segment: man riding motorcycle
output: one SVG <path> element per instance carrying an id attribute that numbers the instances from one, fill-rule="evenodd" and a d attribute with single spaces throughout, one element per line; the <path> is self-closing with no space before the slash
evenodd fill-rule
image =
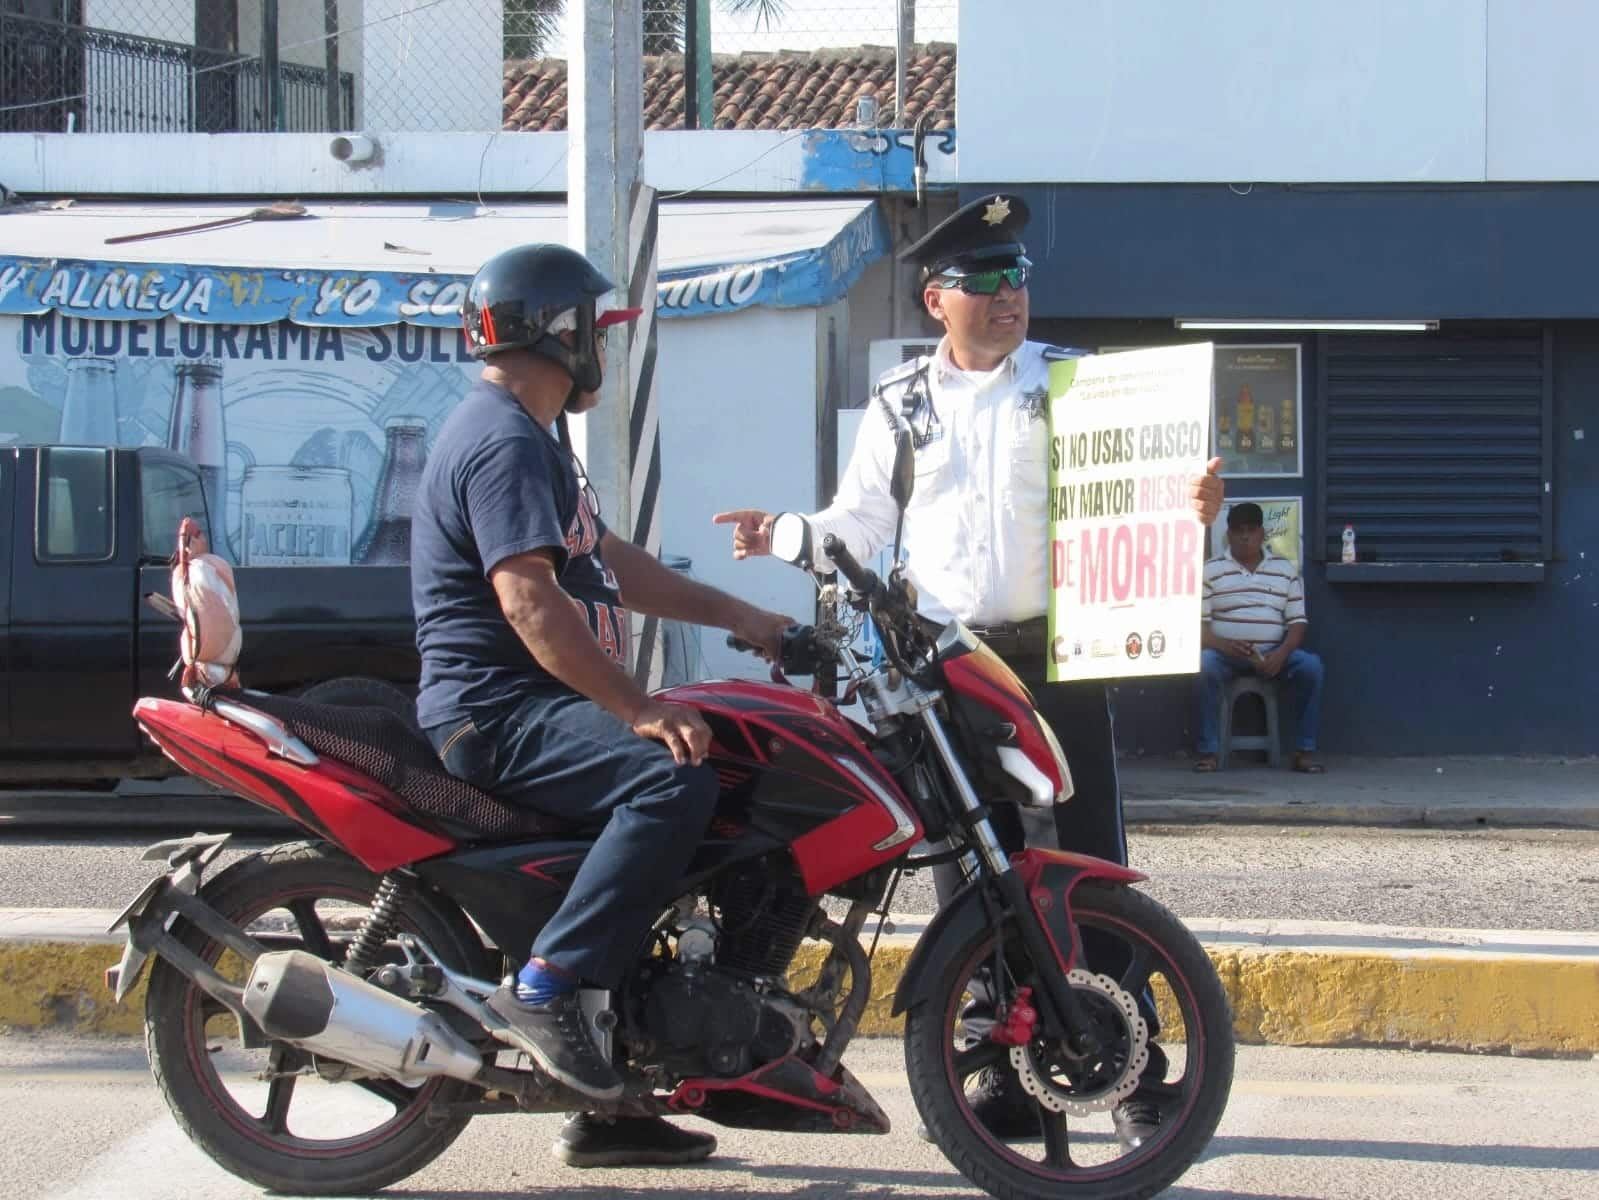
<path id="1" fill-rule="evenodd" d="M 580 463 L 555 433 L 563 414 L 586 412 L 598 403 L 606 328 L 634 320 L 639 310 L 602 306 L 613 285 L 580 254 L 559 245 L 524 245 L 484 262 L 468 289 L 462 312 L 470 352 L 484 362 L 483 375 L 442 424 L 420 483 L 412 523 L 412 587 L 422 665 L 417 717 L 449 772 L 488 792 L 602 832 L 555 915 L 544 925 L 523 968 L 488 1000 L 497 1038 L 528 1053 L 548 1075 L 598 1101 L 620 1096 L 623 1081 L 590 1038 L 578 1002 L 578 987 L 616 988 L 707 826 L 717 794 L 716 776 L 703 762 L 711 733 L 694 709 L 651 698 L 627 673 L 628 610 L 719 626 L 774 656 L 791 620 L 684 577 L 606 529 Z M 714 1138 L 677 1129 L 655 1117 L 601 1123 L 580 1113 L 564 1128 L 555 1153 L 571 1165 L 665 1164 L 700 1160 L 715 1150 Z"/>

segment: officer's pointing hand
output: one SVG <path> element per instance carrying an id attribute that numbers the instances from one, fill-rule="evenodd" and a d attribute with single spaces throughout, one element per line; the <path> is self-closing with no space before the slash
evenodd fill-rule
<path id="1" fill-rule="evenodd" d="M 1205 474 L 1193 477 L 1190 482 L 1190 491 L 1192 507 L 1203 525 L 1211 526 L 1217 518 L 1224 496 L 1224 481 L 1218 476 L 1223 461 L 1219 457 L 1208 461 Z"/>
<path id="2" fill-rule="evenodd" d="M 752 509 L 740 509 L 718 513 L 713 516 L 713 524 L 734 524 L 733 537 L 733 558 L 738 559 L 771 554 L 770 531 L 775 516 L 762 510 Z"/>

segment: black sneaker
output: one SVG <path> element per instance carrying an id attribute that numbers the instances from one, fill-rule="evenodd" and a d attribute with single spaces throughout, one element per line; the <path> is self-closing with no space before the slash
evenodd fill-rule
<path id="1" fill-rule="evenodd" d="M 1158 1135 L 1161 1119 L 1161 1110 L 1157 1103 L 1136 1093 L 1113 1108 L 1112 1116 L 1115 1133 L 1124 1150 L 1131 1151 Z"/>
<path id="2" fill-rule="evenodd" d="M 528 1005 L 516 998 L 513 980 L 502 984 L 486 1001 L 490 1022 L 490 1031 L 498 1039 L 526 1051 L 543 1071 L 559 1082 L 595 1100 L 613 1100 L 621 1095 L 624 1088 L 622 1079 L 602 1056 L 589 1034 L 576 990 L 567 992 L 542 1005 Z"/>
<path id="3" fill-rule="evenodd" d="M 1141 1088 L 1113 1109 L 1112 1116 L 1115 1133 L 1124 1150 L 1131 1151 L 1158 1135 L 1162 1117 L 1162 1110 L 1158 1102 Z M 1160 1044 L 1150 1042 L 1148 1046 L 1149 1060 L 1141 1078 L 1141 1085 L 1163 1082 L 1168 1070 L 1168 1060 Z"/>
<path id="4" fill-rule="evenodd" d="M 997 1139 L 1007 1142 L 1023 1141 L 1041 1137 L 1041 1130 L 1037 1105 L 1021 1086 L 1014 1072 L 1008 1068 L 987 1068 L 980 1074 L 977 1086 L 968 1098 L 973 1116 Z M 919 1123 L 915 1132 L 923 1141 L 933 1142 L 931 1135 L 924 1124 Z"/>
<path id="5" fill-rule="evenodd" d="M 660 1118 L 620 1118 L 608 1121 L 587 1113 L 578 1113 L 569 1118 L 552 1147 L 555 1158 L 574 1168 L 680 1165 L 702 1161 L 714 1153 L 718 1143 L 713 1135 L 681 1129 Z"/>

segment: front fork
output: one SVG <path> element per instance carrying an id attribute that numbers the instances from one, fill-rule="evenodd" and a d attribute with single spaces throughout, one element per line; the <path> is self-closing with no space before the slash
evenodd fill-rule
<path id="1" fill-rule="evenodd" d="M 930 706 L 919 713 L 923 727 L 957 795 L 972 846 L 968 859 L 975 855 L 977 863 L 968 862 L 969 869 L 979 866 L 995 883 L 1006 910 L 1013 916 L 1030 959 L 1038 966 L 1041 991 L 1033 993 L 1045 1033 L 1063 1042 L 1072 1054 L 1090 1058 L 1102 1048 L 1102 1039 L 1067 980 L 1067 969 L 1033 907 L 1026 883 L 1013 867 L 988 817 L 980 812 L 983 807 L 953 749 L 944 726 Z"/>

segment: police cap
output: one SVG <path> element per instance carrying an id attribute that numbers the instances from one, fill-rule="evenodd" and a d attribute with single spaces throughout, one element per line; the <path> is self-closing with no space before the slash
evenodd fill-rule
<path id="1" fill-rule="evenodd" d="M 916 263 L 924 281 L 938 274 L 966 274 L 975 271 L 1012 265 L 1026 254 L 1020 236 L 1029 219 L 1029 208 L 1019 196 L 1007 194 L 989 194 L 963 206 L 899 255 L 900 260 Z"/>

